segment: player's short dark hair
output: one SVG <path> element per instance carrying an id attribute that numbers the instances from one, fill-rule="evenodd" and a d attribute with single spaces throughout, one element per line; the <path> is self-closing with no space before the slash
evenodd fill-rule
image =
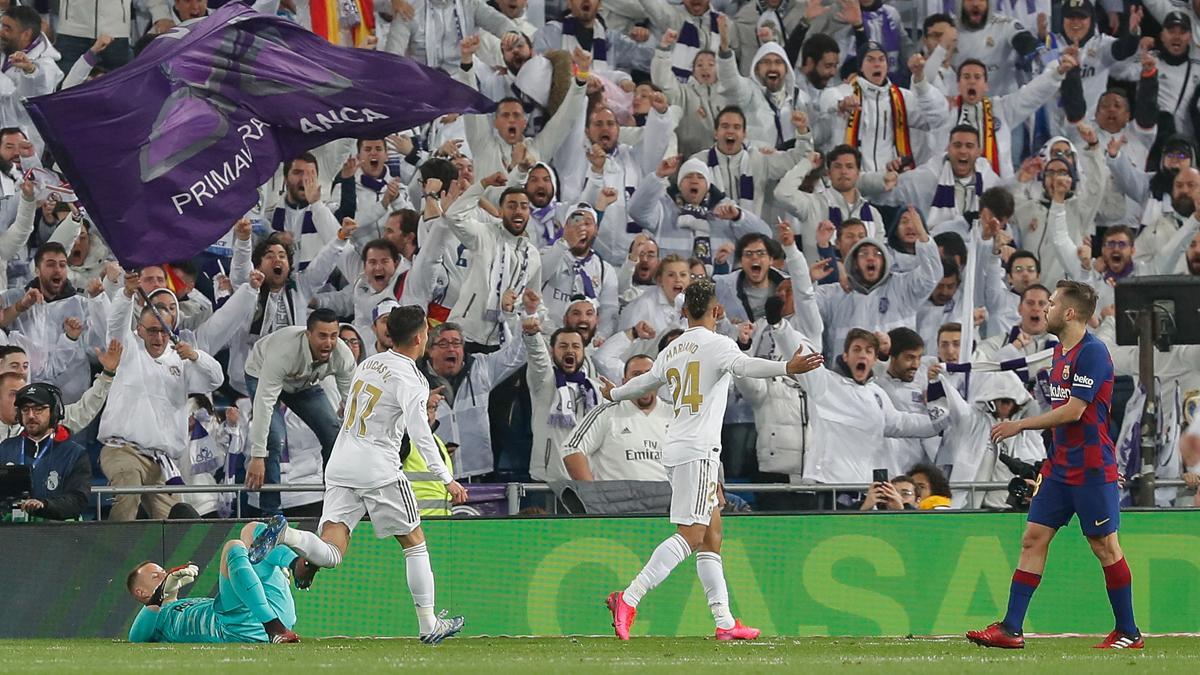
<path id="1" fill-rule="evenodd" d="M 836 40 L 824 33 L 815 33 L 808 37 L 804 43 L 801 50 L 801 58 L 800 62 L 802 65 L 810 61 L 814 63 L 818 62 L 825 54 L 830 53 L 840 54 L 840 48 Z"/>
<path id="2" fill-rule="evenodd" d="M 1029 259 L 1033 260 L 1036 269 L 1040 274 L 1040 262 L 1036 254 L 1028 250 L 1020 249 L 1013 252 L 1004 266 L 1006 274 L 1011 275 L 1013 266 L 1018 259 Z"/>
<path id="3" fill-rule="evenodd" d="M 948 14 L 942 13 L 928 15 L 925 19 L 922 27 L 924 32 L 928 32 L 931 27 L 939 23 L 949 23 L 952 27 L 956 25 L 954 18 Z"/>
<path id="4" fill-rule="evenodd" d="M 948 332 L 953 333 L 962 333 L 962 325 L 958 322 L 948 322 L 939 327 L 937 337 L 940 341 L 940 338 L 943 334 Z"/>
<path id="5" fill-rule="evenodd" d="M 501 194 L 497 201 L 497 205 L 502 206 L 508 198 L 513 195 L 522 195 L 528 197 L 528 193 L 523 186 L 513 186 L 505 189 Z"/>
<path id="6" fill-rule="evenodd" d="M 962 237 L 957 232 L 942 232 L 934 237 L 935 244 L 943 249 L 943 258 L 956 258 L 961 260 L 965 263 L 968 257 L 968 249 Z"/>
<path id="7" fill-rule="evenodd" d="M 151 560 L 144 560 L 136 565 L 127 575 L 126 586 L 128 592 L 133 593 L 133 587 L 139 571 L 145 566 L 149 564 L 154 564 L 155 561 Z"/>
<path id="8" fill-rule="evenodd" d="M 4 14 L 14 19 L 20 26 L 20 31 L 31 30 L 35 38 L 41 33 L 42 20 L 40 14 L 32 7 L 25 5 L 20 5 L 14 4 Z"/>
<path id="9" fill-rule="evenodd" d="M 956 75 L 958 79 L 961 79 L 963 69 L 968 66 L 974 66 L 982 69 L 985 81 L 988 80 L 988 66 L 980 60 L 975 58 L 967 58 L 958 67 L 956 71 Z"/>
<path id="10" fill-rule="evenodd" d="M 689 284 L 684 293 L 684 303 L 686 315 L 695 320 L 700 320 L 708 311 L 709 303 L 716 301 L 716 288 L 715 283 L 708 279 L 700 279 Z"/>
<path id="11" fill-rule="evenodd" d="M 583 333 L 579 330 L 577 328 L 564 326 L 555 330 L 550 337 L 549 344 L 551 349 L 552 349 L 561 335 L 568 334 L 574 334 L 580 337 L 581 341 L 585 340 Z"/>
<path id="12" fill-rule="evenodd" d="M 632 356 L 625 360 L 623 368 L 623 374 L 627 374 L 633 362 L 643 359 L 653 362 L 654 358 L 646 354 L 639 353 Z"/>
<path id="13" fill-rule="evenodd" d="M 312 311 L 309 315 L 306 322 L 306 331 L 313 331 L 317 324 L 324 323 L 340 323 L 337 315 L 332 309 L 326 308 L 319 308 Z"/>
<path id="14" fill-rule="evenodd" d="M 19 353 L 22 354 L 28 354 L 21 346 L 15 345 L 5 345 L 0 347 L 0 360 L 4 359 L 13 354 Z"/>
<path id="15" fill-rule="evenodd" d="M 1126 225 L 1113 225 L 1106 229 L 1101 239 L 1102 243 L 1107 242 L 1112 236 L 1122 235 L 1126 236 L 1132 245 L 1136 238 L 1136 234 L 1134 233 L 1133 229 Z"/>
<path id="16" fill-rule="evenodd" d="M 284 250 L 289 266 L 289 275 L 294 269 L 294 247 L 284 240 L 280 233 L 272 233 L 271 235 L 262 240 L 257 243 L 252 251 L 251 258 L 252 267 L 256 269 L 260 266 L 261 262 L 272 246 L 280 246 Z"/>
<path id="17" fill-rule="evenodd" d="M 850 155 L 855 159 L 856 167 L 861 169 L 862 163 L 862 156 L 860 151 L 856 148 L 847 144 L 841 144 L 836 146 L 825 155 L 824 162 L 826 167 L 838 158 L 845 155 Z"/>
<path id="18" fill-rule="evenodd" d="M 400 258 L 400 252 L 392 241 L 384 238 L 380 238 L 371 240 L 364 245 L 361 256 L 364 264 L 370 251 L 378 249 L 383 250 L 389 255 L 394 262 L 398 262 Z"/>
<path id="19" fill-rule="evenodd" d="M 987 208 L 993 216 L 1003 221 L 1011 218 L 1015 210 L 1015 204 L 1014 199 L 1010 191 L 1002 187 L 996 186 L 986 190 L 981 194 L 979 204 L 980 208 Z"/>
<path id="20" fill-rule="evenodd" d="M 741 118 L 744 130 L 746 126 L 746 116 L 744 111 L 740 106 L 734 105 L 727 105 L 718 112 L 713 121 L 714 126 L 714 130 L 719 128 L 720 119 L 727 114 L 735 114 Z"/>
<path id="21" fill-rule="evenodd" d="M 922 462 L 915 465 L 908 470 L 908 475 L 914 477 L 919 474 L 925 475 L 930 485 L 930 495 L 951 498 L 952 496 L 948 480 L 943 472 L 934 464 L 927 462 Z"/>
<path id="22" fill-rule="evenodd" d="M 67 257 L 67 252 L 65 248 L 61 243 L 50 241 L 42 244 L 37 248 L 34 256 L 35 266 L 39 266 L 46 255 L 53 253 L 57 253 Z"/>
<path id="23" fill-rule="evenodd" d="M 296 161 L 300 161 L 311 164 L 319 170 L 319 164 L 315 156 L 309 152 L 305 152 L 294 158 L 288 160 L 284 163 L 283 172 L 285 176 L 289 173 L 293 165 Z"/>
<path id="24" fill-rule="evenodd" d="M 451 183 L 459 178 L 459 171 L 450 160 L 438 157 L 434 157 L 425 161 L 419 168 L 420 180 L 422 184 L 432 178 L 436 178 L 440 180 L 442 184 L 441 192 L 447 191 Z"/>
<path id="25" fill-rule="evenodd" d="M 973 135 L 976 139 L 978 141 L 980 137 L 979 130 L 975 127 L 969 124 L 956 124 L 951 130 L 949 136 L 951 138 L 958 133 L 967 133 Z"/>
<path id="26" fill-rule="evenodd" d="M 918 333 L 910 328 L 906 327 L 897 327 L 888 332 L 890 343 L 890 354 L 895 355 L 905 352 L 924 348 L 924 341 Z"/>
<path id="27" fill-rule="evenodd" d="M 387 333 L 395 345 L 402 345 L 409 344 L 418 333 L 422 326 L 426 324 L 426 314 L 424 309 L 418 305 L 405 305 L 391 310 L 387 320 Z"/>
<path id="28" fill-rule="evenodd" d="M 866 341 L 874 350 L 878 354 L 880 350 L 880 342 L 877 336 L 870 331 L 860 328 L 851 328 L 848 332 L 844 340 L 843 349 L 843 353 L 848 353 L 849 349 L 853 342 L 859 340 Z"/>
<path id="29" fill-rule="evenodd" d="M 1049 297 L 1052 293 L 1047 287 L 1038 283 L 1030 284 L 1019 296 L 1022 302 L 1030 291 L 1040 291 L 1045 293 Z"/>
<path id="30" fill-rule="evenodd" d="M 1056 285 L 1056 290 L 1060 291 L 1060 299 L 1076 310 L 1080 321 L 1087 322 L 1094 314 L 1097 301 L 1097 294 L 1093 287 L 1083 282 L 1071 280 L 1060 280 Z"/>

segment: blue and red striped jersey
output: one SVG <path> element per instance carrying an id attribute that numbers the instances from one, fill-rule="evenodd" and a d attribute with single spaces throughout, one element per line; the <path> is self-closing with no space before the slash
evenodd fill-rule
<path id="1" fill-rule="evenodd" d="M 1071 485 L 1095 485 L 1118 481 L 1114 444 L 1109 433 L 1109 418 L 1112 401 L 1114 370 L 1110 355 L 1105 345 L 1089 332 L 1083 339 L 1065 354 L 1061 344 L 1055 347 L 1050 379 L 1050 398 L 1052 407 L 1056 409 L 1073 397 L 1088 402 L 1083 415 L 1077 422 L 1060 425 L 1054 429 L 1054 446 L 1042 468 L 1042 476 Z"/>

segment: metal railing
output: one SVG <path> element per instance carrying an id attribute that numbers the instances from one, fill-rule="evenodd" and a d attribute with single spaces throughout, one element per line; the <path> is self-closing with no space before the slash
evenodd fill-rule
<path id="1" fill-rule="evenodd" d="M 102 519 L 103 501 L 105 496 L 157 494 L 216 494 L 258 492 L 324 492 L 323 484 L 282 484 L 278 485 L 265 485 L 256 490 L 249 490 L 243 485 L 168 485 L 119 487 L 113 486 L 94 486 L 91 491 L 96 497 L 97 520 Z M 852 492 L 864 492 L 870 488 L 870 484 L 775 484 L 727 483 L 724 487 L 729 492 L 737 493 L 802 494 Z M 505 484 L 505 498 L 508 515 L 516 515 L 520 512 L 522 498 L 531 494 L 551 494 L 555 492 L 550 485 L 543 483 L 525 483 L 511 482 Z M 972 504 L 977 492 L 1007 491 L 1008 482 L 963 482 L 949 484 L 953 491 L 967 491 Z M 1187 487 L 1183 480 L 1161 480 L 1156 483 L 1158 488 L 1174 488 Z M 234 499 L 236 518 L 242 518 L 241 499 Z"/>

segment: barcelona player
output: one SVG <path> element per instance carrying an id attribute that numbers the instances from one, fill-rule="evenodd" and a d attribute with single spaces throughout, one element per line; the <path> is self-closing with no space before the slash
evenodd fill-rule
<path id="1" fill-rule="evenodd" d="M 1047 329 L 1059 337 L 1050 374 L 1051 411 L 1034 417 L 1001 422 L 992 428 L 993 443 L 1027 430 L 1054 429 L 1053 447 L 1042 467 L 1030 507 L 1019 563 L 1012 580 L 1006 617 L 983 630 L 967 632 L 969 641 L 986 647 L 1024 648 L 1022 628 L 1029 602 L 1041 579 L 1051 539 L 1075 514 L 1093 552 L 1101 563 L 1115 620 L 1115 629 L 1095 647 L 1105 649 L 1141 649 L 1145 645 L 1133 617 L 1130 571 L 1118 542 L 1119 508 L 1118 473 L 1113 442 L 1108 431 L 1114 373 L 1111 358 L 1104 344 L 1085 329 L 1094 312 L 1097 296 L 1091 286 L 1075 281 L 1059 281 L 1046 309 Z"/>

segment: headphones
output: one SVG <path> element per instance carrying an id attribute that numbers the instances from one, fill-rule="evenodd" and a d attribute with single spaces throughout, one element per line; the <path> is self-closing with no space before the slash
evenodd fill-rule
<path id="1" fill-rule="evenodd" d="M 24 386 L 16 393 L 15 402 L 19 414 L 23 399 L 36 403 L 45 404 L 45 398 L 50 397 L 50 425 L 52 429 L 60 424 L 65 415 L 65 411 L 61 391 L 57 386 L 48 383 L 36 382 Z"/>

